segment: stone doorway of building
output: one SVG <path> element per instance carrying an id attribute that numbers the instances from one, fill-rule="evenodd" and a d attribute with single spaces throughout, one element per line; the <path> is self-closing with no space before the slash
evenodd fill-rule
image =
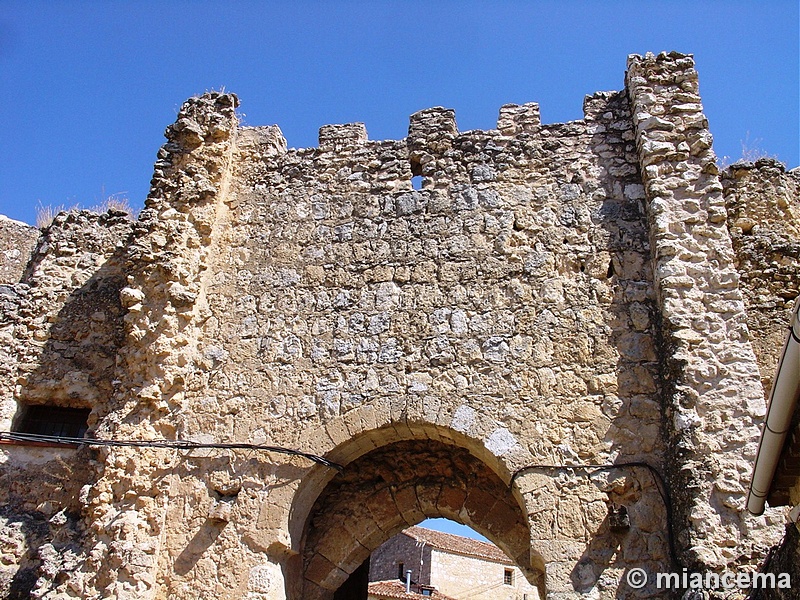
<path id="1" fill-rule="evenodd" d="M 541 557 L 532 552 L 526 515 L 521 501 L 495 472 L 465 448 L 442 440 L 443 436 L 438 440 L 429 438 L 395 441 L 362 454 L 350 462 L 328 482 L 317 496 L 305 518 L 299 554 L 294 557 L 287 574 L 291 574 L 287 597 L 291 600 L 330 600 L 343 597 L 340 588 L 355 584 L 350 578 L 368 559 L 371 552 L 399 532 L 428 518 L 442 517 L 467 525 L 496 544 L 521 570 L 526 579 L 538 587 L 543 598 L 544 565 Z"/>

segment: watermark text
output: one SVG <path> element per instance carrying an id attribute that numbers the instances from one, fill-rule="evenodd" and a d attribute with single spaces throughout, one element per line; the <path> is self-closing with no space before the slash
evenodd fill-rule
<path id="1" fill-rule="evenodd" d="M 650 583 L 655 583 L 655 587 L 660 590 L 699 589 L 711 590 L 756 589 L 791 589 L 791 579 L 789 573 L 767 573 L 742 571 L 736 572 L 726 571 L 722 573 L 704 572 L 691 572 L 684 568 L 682 572 L 665 573 L 661 572 L 650 574 L 642 568 L 632 568 L 626 575 L 626 580 L 629 586 L 635 589 L 642 589 Z"/>

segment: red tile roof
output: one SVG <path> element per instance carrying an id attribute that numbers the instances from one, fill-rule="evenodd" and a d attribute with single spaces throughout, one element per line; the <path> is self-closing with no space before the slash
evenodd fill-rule
<path id="1" fill-rule="evenodd" d="M 492 543 L 480 541 L 452 534 L 427 529 L 416 526 L 404 529 L 403 533 L 416 540 L 427 544 L 442 551 L 471 556 L 483 559 L 510 565 L 513 563 L 504 552 Z"/>
<path id="2" fill-rule="evenodd" d="M 437 591 L 432 591 L 430 596 L 422 596 L 419 586 L 413 584 L 411 593 L 406 593 L 404 583 L 398 580 L 386 580 L 386 581 L 369 582 L 368 591 L 369 596 L 375 596 L 381 599 L 388 598 L 402 600 L 421 600 L 421 598 L 430 598 L 433 600 L 454 600 L 453 598 L 445 595 Z"/>

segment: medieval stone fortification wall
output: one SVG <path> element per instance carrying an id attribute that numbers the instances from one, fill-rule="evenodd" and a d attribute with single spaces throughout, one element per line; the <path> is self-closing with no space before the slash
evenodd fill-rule
<path id="1" fill-rule="evenodd" d="M 800 215 L 797 200 L 800 195 L 800 174 L 795 170 L 787 173 L 782 164 L 770 159 L 761 159 L 755 162 L 739 162 L 728 168 L 722 175 L 728 219 L 728 226 L 736 255 L 737 267 L 741 277 L 740 284 L 748 309 L 748 325 L 753 346 L 759 361 L 765 392 L 769 392 L 773 372 L 778 362 L 792 305 L 799 294 L 800 270 Z"/>
<path id="2" fill-rule="evenodd" d="M 116 214 L 61 216 L 43 235 L 19 282 L 3 287 L 2 332 L 12 350 L 3 355 L 3 416 L 7 427 L 25 404 L 91 407 L 90 434 L 105 438 L 267 443 L 324 456 L 344 466 L 342 472 L 296 457 L 256 450 L 2 447 L 2 560 L 6 586 L 19 595 L 34 588 L 38 597 L 327 599 L 378 544 L 428 516 L 445 516 L 471 525 L 497 543 L 549 598 L 635 598 L 657 592 L 629 588 L 622 577 L 634 565 L 653 572 L 684 566 L 699 570 L 757 566 L 783 531 L 775 516 L 744 517 L 744 497 L 765 404 L 762 382 L 771 370 L 786 304 L 798 291 L 791 244 L 798 202 L 796 177 L 764 161 L 719 175 L 690 56 L 630 57 L 625 90 L 586 97 L 584 120 L 541 125 L 536 104 L 502 106 L 496 130 L 459 132 L 453 111 L 436 107 L 412 115 L 407 140 L 371 141 L 362 124 L 325 126 L 317 148 L 289 149 L 278 127 L 238 127 L 234 95 L 213 93 L 186 101 L 158 156 L 150 195 L 136 224 Z M 625 506 L 631 523 L 627 529 L 612 528 L 609 507 Z"/>
<path id="3" fill-rule="evenodd" d="M 92 409 L 90 424 L 94 425 L 109 415 L 108 399 L 114 384 L 117 352 L 124 336 L 119 292 L 125 279 L 118 262 L 133 224 L 121 213 L 94 215 L 86 212 L 61 213 L 48 228 L 41 232 L 20 224 L 4 239 L 6 248 L 30 248 L 27 261 L 15 268 L 15 280 L 7 279 L 8 285 L 0 285 L 0 334 L 2 338 L 0 428 L 8 432 L 20 418 L 24 406 L 41 405 Z M 76 553 L 80 551 L 78 518 L 82 509 L 80 488 L 94 479 L 94 456 L 86 449 L 6 446 L 1 455 L 0 479 L 3 529 L 0 535 L 3 550 L 2 583 L 7 598 L 24 598 L 43 573 L 54 576 L 58 569 L 74 570 Z"/>

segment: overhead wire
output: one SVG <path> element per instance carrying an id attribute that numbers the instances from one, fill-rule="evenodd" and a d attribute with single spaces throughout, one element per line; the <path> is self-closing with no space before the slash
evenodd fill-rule
<path id="1" fill-rule="evenodd" d="M 75 437 L 37 434 L 18 432 L 0 432 L 0 440 L 15 442 L 27 442 L 74 446 L 154 448 L 187 450 L 202 449 L 250 450 L 265 451 L 304 458 L 321 465 L 342 471 L 345 467 L 318 455 L 298 450 L 269 445 L 247 443 L 225 442 L 199 442 L 188 440 L 173 440 L 161 439 L 143 440 L 121 439 L 108 439 L 85 437 Z"/>
<path id="2" fill-rule="evenodd" d="M 344 471 L 344 466 L 316 454 L 278 446 L 260 444 L 233 442 L 200 442 L 189 440 L 174 440 L 160 439 L 142 440 L 60 436 L 17 432 L 0 432 L 0 441 L 50 444 L 70 446 L 111 447 L 126 447 L 187 450 L 204 449 L 247 450 L 265 451 L 304 458 L 318 464 L 340 471 Z M 671 522 L 672 504 L 670 494 L 664 478 L 656 468 L 646 462 L 633 461 L 619 463 L 597 464 L 535 464 L 522 467 L 513 473 L 509 486 L 513 486 L 515 480 L 526 472 L 537 470 L 609 470 L 625 468 L 644 468 L 650 473 L 664 505 L 667 522 L 667 535 L 670 554 L 674 564 L 679 564 L 675 547 Z"/>

